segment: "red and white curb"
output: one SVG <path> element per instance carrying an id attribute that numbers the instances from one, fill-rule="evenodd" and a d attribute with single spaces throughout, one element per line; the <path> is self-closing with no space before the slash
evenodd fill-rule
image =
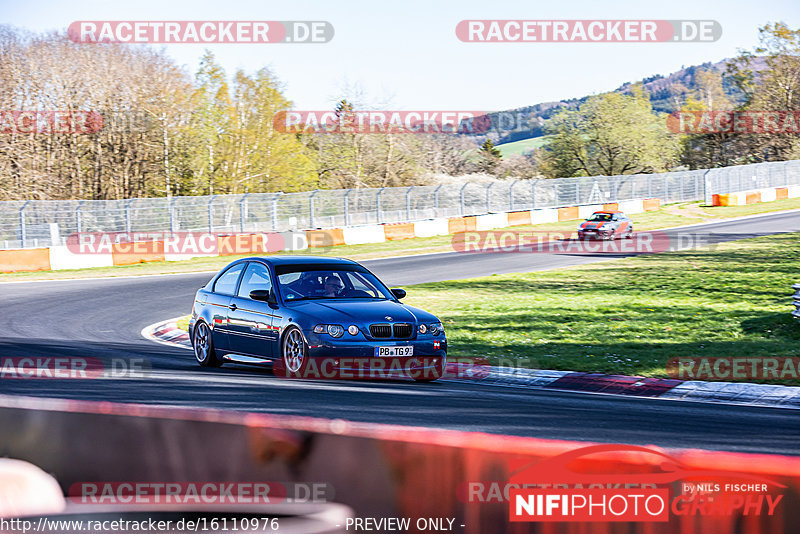
<path id="1" fill-rule="evenodd" d="M 664 379 L 565 371 L 472 365 L 450 362 L 444 380 L 463 381 L 478 381 L 500 386 L 540 388 L 588 393 L 617 395 L 675 400 L 800 409 L 800 387 L 778 385 L 724 382 L 686 381 L 677 379 Z M 177 327 L 179 317 L 147 326 L 141 331 L 144 337 L 158 343 L 192 350 L 188 332 Z"/>

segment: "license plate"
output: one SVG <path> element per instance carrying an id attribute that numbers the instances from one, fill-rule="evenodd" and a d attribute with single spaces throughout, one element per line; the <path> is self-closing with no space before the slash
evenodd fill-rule
<path id="1" fill-rule="evenodd" d="M 413 356 L 413 346 L 382 346 L 374 348 L 376 358 L 377 357 L 398 357 Z"/>

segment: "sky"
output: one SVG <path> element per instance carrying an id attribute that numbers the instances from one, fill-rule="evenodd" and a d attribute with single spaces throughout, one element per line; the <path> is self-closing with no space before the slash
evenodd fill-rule
<path id="1" fill-rule="evenodd" d="M 268 20 L 326 20 L 334 26 L 335 37 L 326 44 L 181 44 L 157 45 L 193 75 L 204 50 L 211 49 L 230 76 L 238 68 L 251 73 L 268 66 L 283 83 L 285 94 L 299 110 L 329 110 L 339 98 L 360 92 L 366 105 L 399 110 L 501 110 L 611 91 L 624 83 L 657 74 L 668 74 L 686 66 L 733 57 L 739 49 L 751 48 L 758 43 L 758 26 L 780 20 L 800 29 L 800 3 L 796 0 L 723 1 L 673 0 L 666 2 L 567 0 L 552 1 L 410 0 L 399 2 L 331 0 L 245 0 L 207 1 L 124 0 L 20 1 L 0 0 L 1 22 L 36 32 L 63 30 L 76 20 Z M 720 22 L 723 34 L 717 42 L 706 43 L 465 43 L 456 38 L 455 26 L 464 19 L 564 20 L 569 19 L 711 19 Z"/>

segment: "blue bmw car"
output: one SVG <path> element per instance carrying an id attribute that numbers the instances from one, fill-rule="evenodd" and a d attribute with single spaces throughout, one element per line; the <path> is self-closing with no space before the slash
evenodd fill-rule
<path id="1" fill-rule="evenodd" d="M 196 360 L 201 366 L 218 367 L 227 362 L 252 364 L 273 363 L 273 369 L 278 376 L 324 378 L 349 378 L 382 377 L 399 373 L 419 381 L 432 381 L 442 376 L 446 365 L 447 341 L 441 321 L 433 314 L 399 302 L 407 293 L 402 289 L 390 289 L 365 267 L 352 260 L 305 256 L 274 256 L 240 259 L 226 266 L 196 293 L 189 330 Z"/>

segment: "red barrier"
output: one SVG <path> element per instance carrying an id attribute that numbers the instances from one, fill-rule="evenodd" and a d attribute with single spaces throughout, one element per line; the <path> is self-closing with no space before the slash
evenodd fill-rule
<path id="1" fill-rule="evenodd" d="M 5 455 L 24 459 L 53 474 L 65 490 L 76 483 L 133 481 L 190 482 L 199 480 L 237 482 L 260 481 L 323 482 L 333 489 L 333 501 L 351 506 L 359 517 L 409 517 L 413 526 L 407 532 L 432 531 L 414 526 L 416 519 L 452 518 L 455 528 L 449 531 L 468 534 L 514 532 L 579 534 L 589 532 L 639 534 L 699 533 L 732 534 L 790 533 L 800 519 L 800 458 L 697 450 L 665 450 L 657 447 L 637 448 L 615 445 L 598 456 L 591 443 L 538 439 L 302 417 L 61 400 L 26 399 L 0 395 L 0 449 Z M 779 500 L 771 516 L 744 513 L 740 508 L 722 516 L 670 513 L 667 522 L 577 523 L 509 523 L 509 504 L 505 496 L 512 482 L 553 479 L 569 484 L 577 477 L 628 477 L 637 486 L 649 479 L 668 488 L 673 503 L 685 489 L 674 475 L 691 477 L 691 470 L 706 470 L 694 483 L 734 476 L 768 479 L 770 495 Z M 180 451 L 180 462 L 165 451 Z"/>

